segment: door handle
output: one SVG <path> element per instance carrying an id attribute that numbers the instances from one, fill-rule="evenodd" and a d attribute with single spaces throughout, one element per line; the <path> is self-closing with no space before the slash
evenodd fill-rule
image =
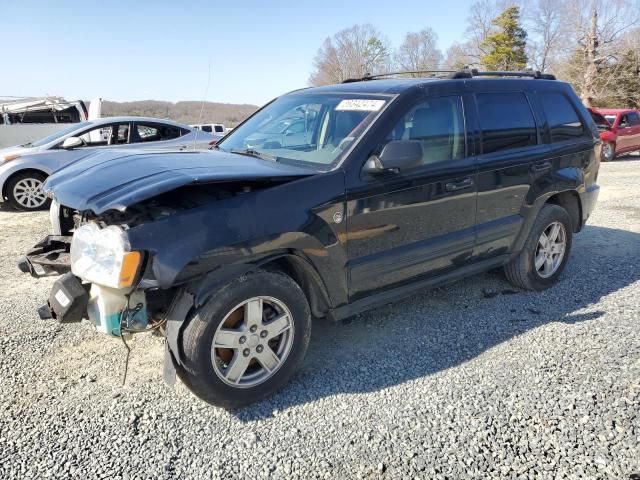
<path id="1" fill-rule="evenodd" d="M 551 161 L 545 161 L 534 164 L 531 168 L 533 172 L 543 172 L 551 169 L 552 165 Z"/>
<path id="2" fill-rule="evenodd" d="M 449 182 L 445 184 L 446 191 L 451 192 L 460 190 L 465 189 L 471 187 L 473 183 L 471 178 L 468 177 L 454 182 Z"/>

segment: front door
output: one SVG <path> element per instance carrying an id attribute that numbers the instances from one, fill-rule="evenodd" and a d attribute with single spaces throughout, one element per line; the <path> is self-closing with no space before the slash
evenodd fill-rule
<path id="1" fill-rule="evenodd" d="M 640 150 L 640 119 L 637 113 L 633 112 L 629 112 L 619 117 L 617 128 L 618 141 L 616 150 L 627 152 L 627 151 Z"/>
<path id="2" fill-rule="evenodd" d="M 466 263 L 473 249 L 476 205 L 476 170 L 475 159 L 467 154 L 465 120 L 462 97 L 455 95 L 420 99 L 405 112 L 381 145 L 392 140 L 419 140 L 423 150 L 423 164 L 408 170 L 371 177 L 362 174 L 357 183 L 347 187 L 347 246 L 350 301 L 380 290 L 397 286 L 421 276 L 435 275 Z"/>
<path id="3" fill-rule="evenodd" d="M 630 148 L 633 134 L 631 125 L 629 121 L 628 114 L 621 114 L 618 118 L 616 127 L 617 138 L 616 151 L 619 152 L 626 151 Z"/>

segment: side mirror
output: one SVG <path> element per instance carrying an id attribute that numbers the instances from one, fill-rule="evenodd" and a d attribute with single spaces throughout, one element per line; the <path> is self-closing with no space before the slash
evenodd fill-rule
<path id="1" fill-rule="evenodd" d="M 65 139 L 61 146 L 64 149 L 71 149 L 83 146 L 84 143 L 81 138 L 72 136 Z"/>
<path id="2" fill-rule="evenodd" d="M 384 146 L 380 155 L 372 155 L 365 164 L 363 169 L 366 173 L 373 174 L 377 174 L 389 172 L 397 173 L 402 170 L 418 166 L 422 164 L 423 156 L 423 150 L 420 142 L 415 140 L 395 140 L 389 142 Z"/>

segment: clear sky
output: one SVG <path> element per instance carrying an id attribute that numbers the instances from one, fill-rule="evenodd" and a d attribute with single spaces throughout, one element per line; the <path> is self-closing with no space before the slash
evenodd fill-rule
<path id="1" fill-rule="evenodd" d="M 0 58 L 0 96 L 62 95 L 68 99 L 89 99 L 97 97 L 118 101 L 150 99 L 175 101 L 204 99 L 210 63 L 211 78 L 206 100 L 223 102 L 262 104 L 281 93 L 306 86 L 313 58 L 324 39 L 342 29 L 358 23 L 371 23 L 382 31 L 395 47 L 400 44 L 407 31 L 417 31 L 429 25 L 437 32 L 443 53 L 454 40 L 461 40 L 470 0 L 452 2 L 428 0 L 375 0 L 269 1 L 229 0 L 225 1 L 145 0 L 76 1 L 64 0 L 0 0 L 2 51 Z"/>

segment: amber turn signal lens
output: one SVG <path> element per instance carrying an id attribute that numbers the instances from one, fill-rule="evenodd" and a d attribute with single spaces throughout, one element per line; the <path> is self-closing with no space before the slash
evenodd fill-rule
<path id="1" fill-rule="evenodd" d="M 121 288 L 130 287 L 134 282 L 140 266 L 142 257 L 140 252 L 134 251 L 125 253 L 123 259 L 119 279 L 119 287 Z"/>

